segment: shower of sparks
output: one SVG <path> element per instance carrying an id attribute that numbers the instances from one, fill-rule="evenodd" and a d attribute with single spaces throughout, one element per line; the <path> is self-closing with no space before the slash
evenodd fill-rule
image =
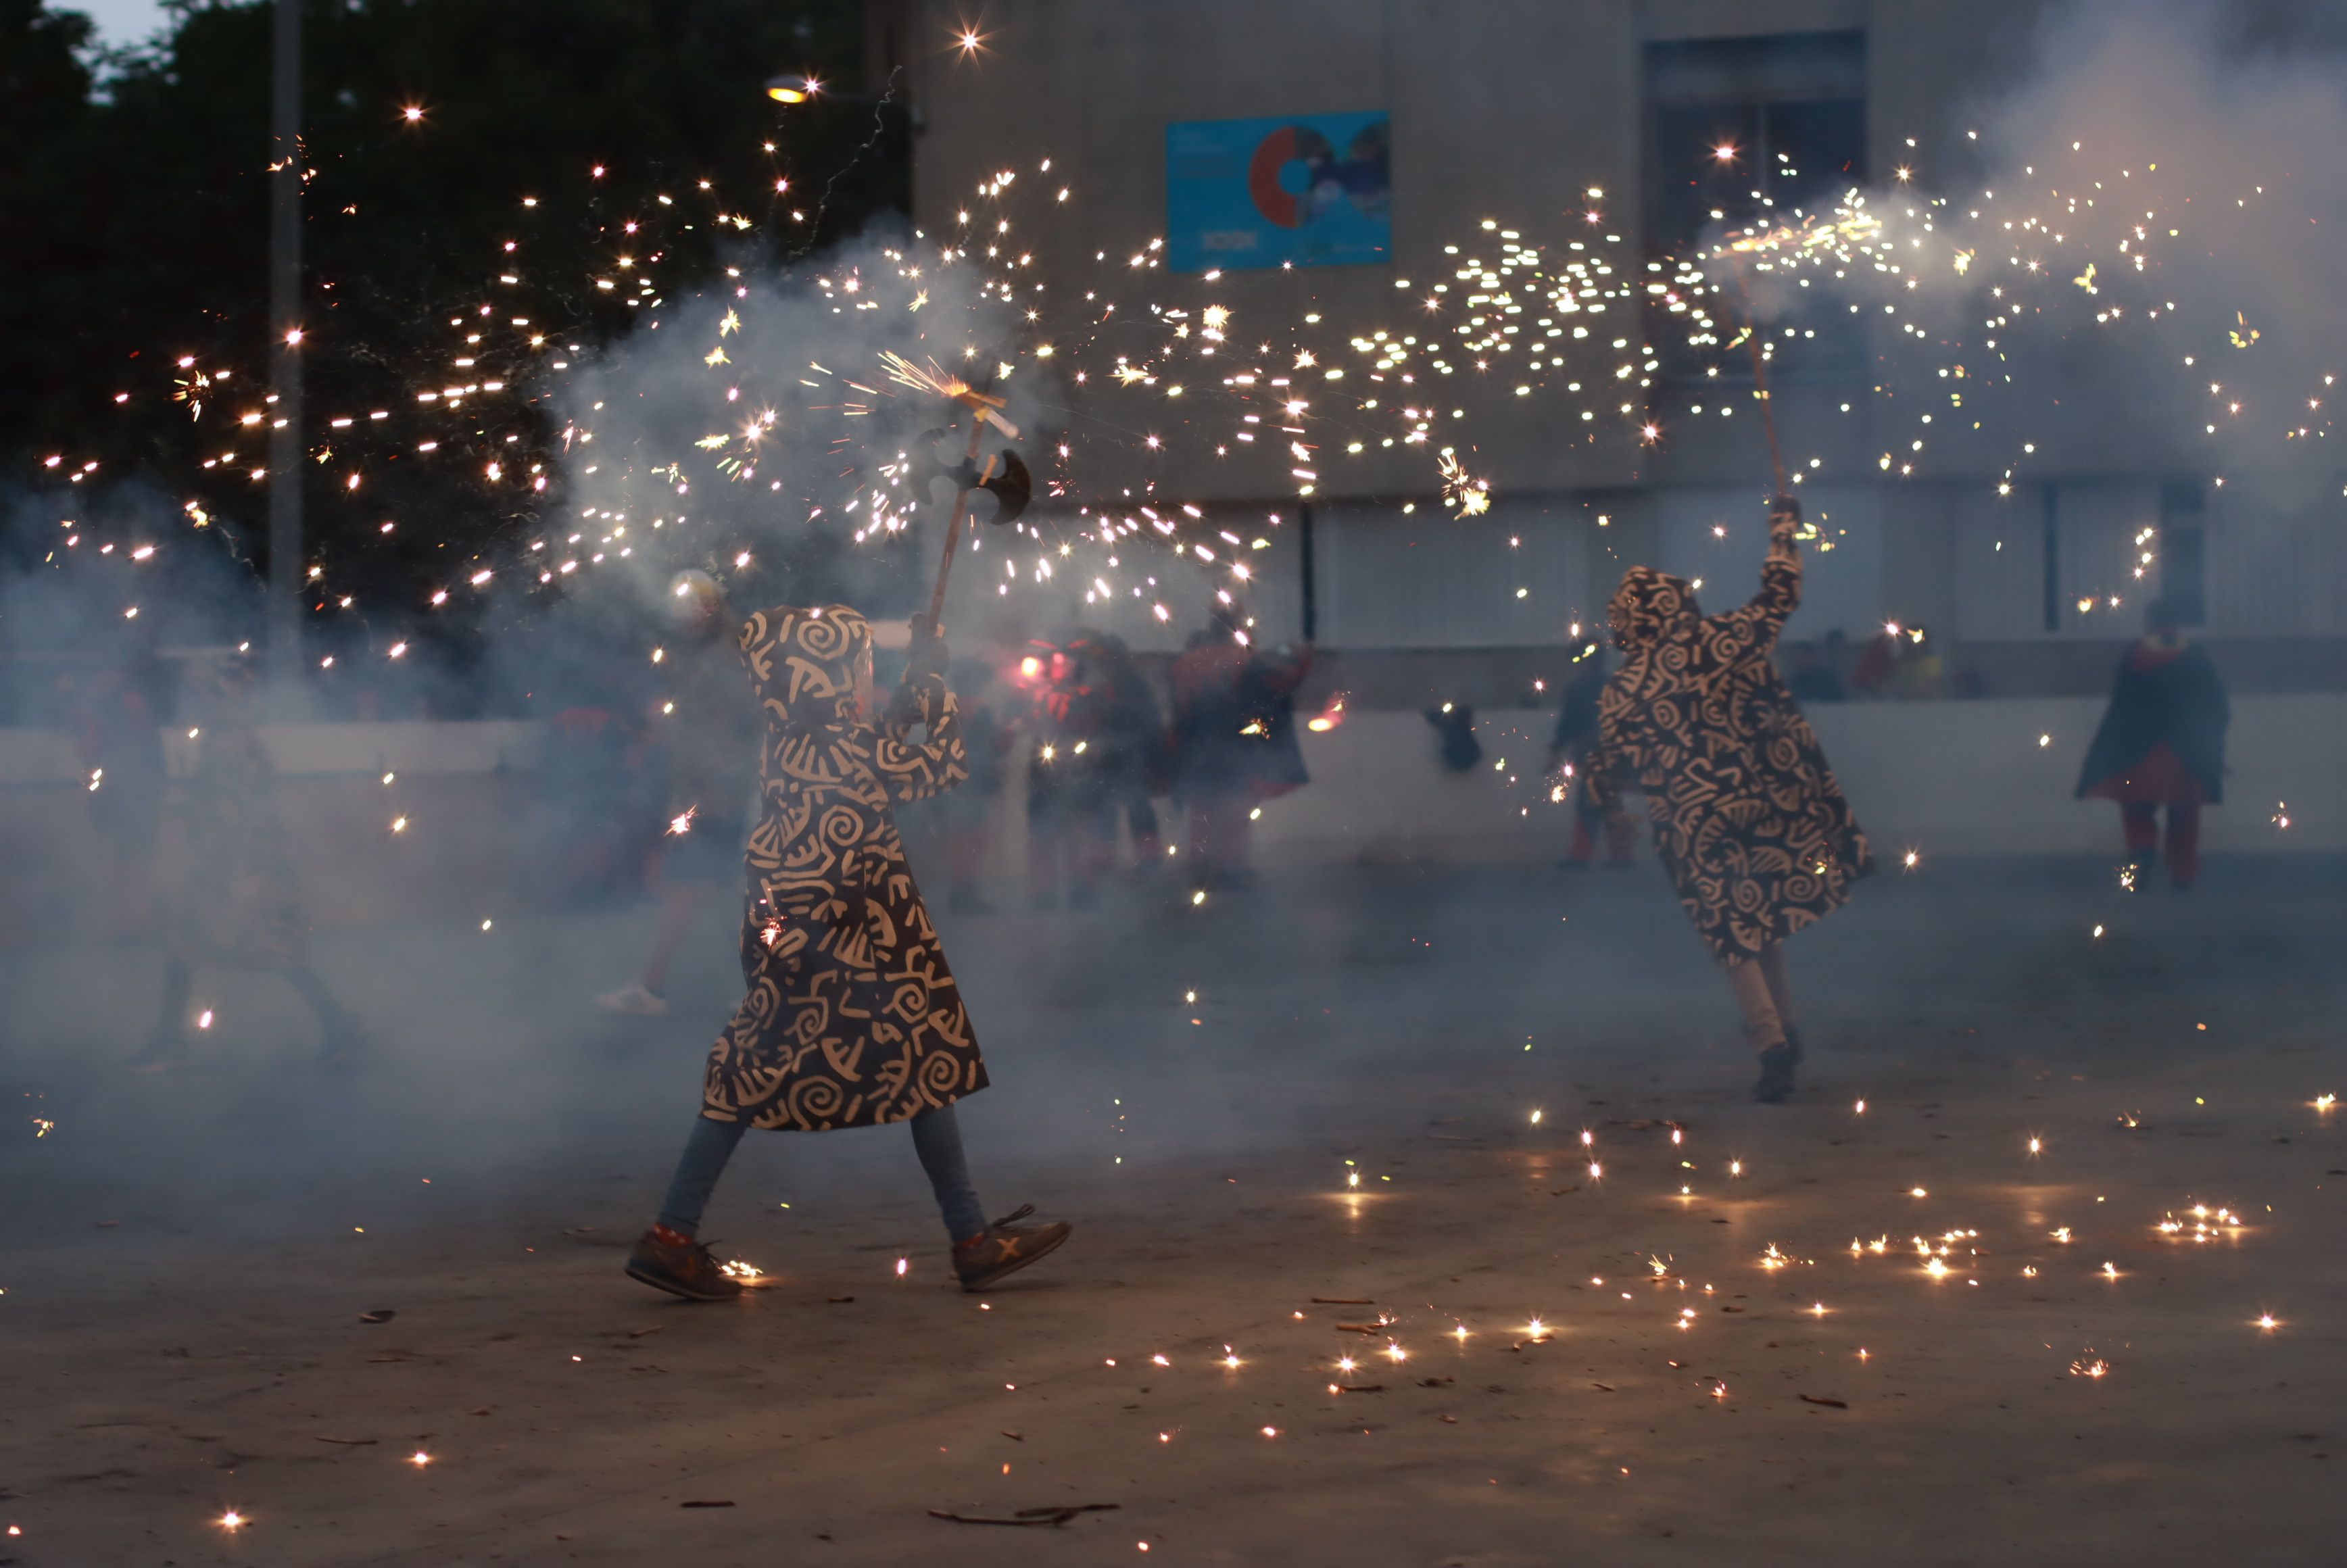
<path id="1" fill-rule="evenodd" d="M 577 575 L 676 538 L 691 558 L 702 481 L 756 487 L 785 528 L 842 528 L 858 543 L 897 537 L 926 507 L 920 457 L 859 434 L 888 398 L 939 398 L 999 425 L 1001 390 L 1047 363 L 1081 404 L 1073 432 L 1035 463 L 1039 505 L 1001 541 L 1010 571 L 998 595 L 1073 570 L 1090 605 L 1129 600 L 1176 553 L 1232 603 L 1261 575 L 1218 518 L 1168 493 L 1174 476 L 1224 462 L 1276 463 L 1301 498 L 1327 486 L 1331 469 L 1388 453 L 1442 452 L 1427 481 L 1460 518 L 1489 514 L 1491 483 L 1462 471 L 1477 419 L 1532 398 L 1564 440 L 1631 451 L 1750 405 L 1717 378 L 1815 340 L 1827 316 L 1869 318 L 1882 417 L 1918 423 L 1881 456 L 1882 471 L 1911 477 L 1934 441 L 1992 443 L 2008 497 L 2039 449 L 2034 436 L 1998 449 L 2043 401 L 2027 374 L 2034 348 L 2093 333 L 2169 334 L 2185 374 L 2222 346 L 2250 369 L 2208 382 L 2210 437 L 2311 448 L 2330 433 L 2327 386 L 2261 385 L 2254 378 L 2289 374 L 2243 310 L 2167 299 L 2161 268 L 2169 251 L 2247 245 L 2212 214 L 2282 199 L 2266 189 L 2196 193 L 2156 164 L 2123 167 L 2075 143 L 2010 190 L 1930 192 L 1920 147 L 1890 192 L 1845 191 L 1809 209 L 1779 207 L 1689 251 L 1649 259 L 1608 220 L 1603 187 L 1590 187 L 1548 234 L 1485 217 L 1450 237 L 1432 277 L 1398 279 L 1390 300 L 1263 319 L 1240 343 L 1221 273 L 1171 274 L 1162 237 L 1099 248 L 1092 272 L 1035 283 L 1035 257 L 1082 203 L 1043 159 L 983 174 L 949 222 L 863 261 L 809 261 L 788 285 L 849 319 L 906 324 L 871 381 L 852 367 L 775 360 L 751 341 L 771 296 L 736 267 L 701 281 L 666 275 L 663 224 L 805 232 L 788 175 L 742 191 L 647 192 L 659 217 L 628 220 L 594 291 L 652 324 L 703 333 L 710 421 L 669 450 L 599 448 L 593 416 L 580 410 L 548 440 L 487 435 L 490 423 L 588 371 L 589 350 L 548 325 L 557 305 L 512 239 L 483 257 L 482 283 L 512 305 L 457 308 L 446 348 L 408 367 L 410 406 L 322 411 L 337 444 L 320 455 L 347 489 L 378 459 L 465 465 L 502 514 L 521 519 L 510 553 L 530 566 L 522 592 L 559 595 Z M 197 419 L 228 426 L 206 471 L 266 477 L 235 444 L 267 421 L 260 368 L 174 354 L 168 390 Z M 789 441 L 840 459 L 838 484 L 801 490 Z M 483 592 L 503 559 L 459 536 L 466 585 Z M 330 584 L 319 565 L 310 574 L 341 611 L 365 613 L 364 579 Z M 95 480 L 99 466 L 55 453 L 45 466 L 61 484 Z M 983 26 L 965 21 L 945 36 L 965 57 L 986 51 Z M 2123 581 L 2142 579 L 2157 551 L 2139 531 Z M 2080 592 L 2096 614 L 2124 601 L 2116 579 Z M 1144 489 L 1126 487 L 1132 460 L 1170 460 Z M 1788 466 L 1797 485 L 1827 461 L 1794 452 Z M 554 479 L 568 479 L 573 512 L 556 522 Z M 1781 320 L 1754 314 L 1754 300 L 1804 308 Z M 1726 170 L 1751 151 L 1728 141 L 1712 152 Z M 593 179 L 609 192 L 627 172 L 598 164 Z M 206 505 L 187 502 L 189 526 L 208 528 Z M 1161 622 L 1172 617 L 1153 590 L 1142 600 Z M 395 111 L 409 126 L 428 117 L 412 103 Z"/>
<path id="2" fill-rule="evenodd" d="M 1445 503 L 1462 518 L 1472 517 L 1487 513 L 1491 503 L 1489 481 L 1469 476 L 1451 449 L 1446 448 L 1440 455 L 1438 466 L 1443 488 Z"/>

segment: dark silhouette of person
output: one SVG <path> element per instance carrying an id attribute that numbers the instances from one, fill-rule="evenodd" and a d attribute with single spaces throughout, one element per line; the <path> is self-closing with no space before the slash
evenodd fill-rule
<path id="1" fill-rule="evenodd" d="M 2086 759 L 2075 796 L 2116 801 L 2121 807 L 2123 833 L 2130 861 L 2146 870 L 2158 856 L 2160 810 L 2167 809 L 2166 842 L 2170 882 L 2181 891 L 2194 886 L 2199 875 L 2199 809 L 2221 802 L 2229 701 L 2215 666 L 2205 649 L 2187 637 L 2175 606 L 2159 600 L 2145 610 L 2146 634 L 2123 655 L 2116 674 L 2112 697 Z"/>

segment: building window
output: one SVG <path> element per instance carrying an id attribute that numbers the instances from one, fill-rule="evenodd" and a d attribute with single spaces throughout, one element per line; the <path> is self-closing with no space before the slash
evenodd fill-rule
<path id="1" fill-rule="evenodd" d="M 2160 486 L 2157 562 L 2160 598 L 2166 601 L 2182 626 L 2198 628 L 2206 624 L 2206 490 L 2199 481 L 2169 481 Z"/>
<path id="2" fill-rule="evenodd" d="M 1794 212 L 1829 213 L 1845 191 L 1865 184 L 1865 35 L 1859 30 L 1653 43 L 1645 48 L 1646 241 L 1652 255 L 1684 255 L 1729 229 L 1791 220 Z M 1863 374 L 1864 331 L 1846 302 L 1821 296 L 1811 305 L 1779 313 L 1769 326 L 1778 364 L 1790 377 L 1837 378 Z M 1725 357 L 1673 354 L 1666 374 L 1704 376 L 1716 362 L 1724 379 L 1738 374 Z"/>

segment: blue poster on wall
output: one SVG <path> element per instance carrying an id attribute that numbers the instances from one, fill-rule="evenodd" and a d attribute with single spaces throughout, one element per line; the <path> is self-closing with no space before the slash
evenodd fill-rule
<path id="1" fill-rule="evenodd" d="M 1167 127 L 1167 264 L 1180 272 L 1390 261 L 1389 115 L 1375 112 L 1178 123 Z"/>

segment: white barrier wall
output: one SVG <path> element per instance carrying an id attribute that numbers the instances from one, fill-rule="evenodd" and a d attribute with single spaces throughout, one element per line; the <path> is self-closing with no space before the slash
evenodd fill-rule
<path id="1" fill-rule="evenodd" d="M 286 776 L 376 774 L 392 770 L 435 774 L 533 769 L 537 766 L 543 726 L 536 723 L 508 722 L 275 724 L 260 726 L 277 772 Z M 87 780 L 87 774 L 67 733 L 47 730 L 0 729 L 0 785 L 48 784 Z M 201 741 L 188 726 L 162 731 L 167 764 L 175 775 L 185 774 Z"/>
<path id="2" fill-rule="evenodd" d="M 289 835 L 322 923 L 431 917 L 455 908 L 528 907 L 550 894 L 552 852 L 534 827 L 547 794 L 536 775 L 542 731 L 534 723 L 475 723 L 272 726 L 264 732 L 281 771 Z M 1880 856 L 2116 852 L 2116 808 L 2071 797 L 2102 704 L 2098 701 L 2048 699 L 1819 706 L 1811 715 L 1829 758 Z M 1483 763 L 1464 775 L 1440 767 L 1435 732 L 1418 712 L 1358 712 L 1337 731 L 1302 736 L 1313 784 L 1263 806 L 1257 850 L 1265 865 L 1368 860 L 1543 861 L 1560 855 L 1570 833 L 1569 808 L 1552 803 L 1542 768 L 1553 713 L 1501 710 L 1479 717 Z M 2246 697 L 2235 702 L 2226 804 L 2207 813 L 2203 842 L 2214 852 L 2347 850 L 2347 694 Z M 12 874 L 0 883 L 0 943 L 31 940 L 92 923 L 105 860 L 87 813 L 87 774 L 63 735 L 0 729 L 0 848 Z M 1024 857 L 1023 768 L 1014 766 L 997 813 L 990 873 L 1015 879 Z M 190 746 L 183 730 L 167 736 L 175 768 L 184 768 Z M 394 815 L 413 818 L 401 834 L 385 826 Z"/>
<path id="3" fill-rule="evenodd" d="M 2116 807 L 2071 798 L 2103 704 L 2098 699 L 1822 704 L 1809 713 L 1828 756 L 1880 855 L 1913 848 L 1931 854 L 2110 852 L 2117 843 Z M 1438 764 L 1436 733 L 1419 713 L 1359 712 L 1336 731 L 1303 738 L 1314 784 L 1266 805 L 1258 830 L 1266 860 L 1449 857 L 1483 859 L 1558 854 L 1570 830 L 1567 809 L 1551 804 L 1540 771 L 1554 721 L 1552 712 L 1504 711 L 1478 715 L 1477 734 L 1487 754 L 1474 774 L 1450 774 Z M 2218 852 L 2347 849 L 2347 694 L 2245 697 L 2235 701 L 2224 804 L 2204 814 L 2203 846 Z M 2275 825 L 2280 803 L 2287 803 L 2288 829 Z"/>

